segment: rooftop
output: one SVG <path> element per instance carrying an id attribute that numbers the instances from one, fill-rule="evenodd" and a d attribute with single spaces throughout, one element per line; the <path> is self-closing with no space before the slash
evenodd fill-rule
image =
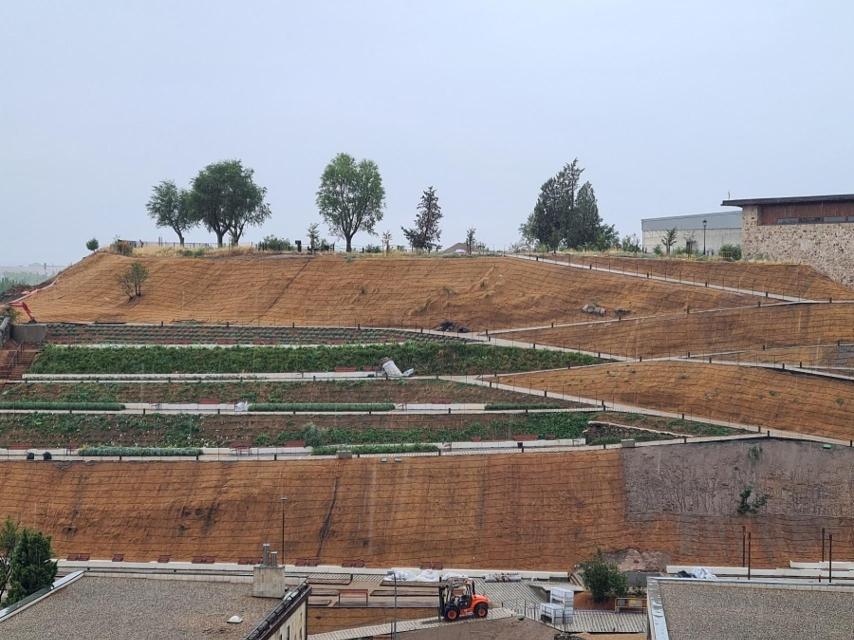
<path id="1" fill-rule="evenodd" d="M 820 638 L 824 640 L 850 640 L 854 635 L 854 588 L 845 586 L 757 581 L 705 580 L 674 578 L 652 578 L 648 593 L 653 617 L 656 640 L 676 640 L 749 637 L 753 640 L 777 640 L 781 638 Z"/>
<path id="2" fill-rule="evenodd" d="M 5 640 L 42 640 L 46 638 L 62 638 L 66 640 L 111 640 L 119 636 L 125 640 L 171 639 L 204 640 L 215 637 L 221 640 L 243 639 L 279 603 L 278 599 L 256 598 L 251 595 L 252 587 L 250 583 L 215 582 L 204 580 L 161 579 L 130 577 L 108 577 L 84 574 L 80 578 L 0 623 L 0 636 Z M 235 614 L 244 619 L 241 624 L 230 624 L 226 621 Z"/>
<path id="3" fill-rule="evenodd" d="M 721 229 L 741 229 L 742 221 L 742 211 L 719 211 L 718 212 L 691 214 L 664 217 L 646 218 L 642 219 L 642 230 L 647 231 L 665 230 L 675 227 L 681 229 L 691 229 L 702 230 L 704 219 L 708 230 Z"/>
<path id="4" fill-rule="evenodd" d="M 767 205 L 808 204 L 839 202 L 854 202 L 854 194 L 833 194 L 831 195 L 797 196 L 756 198 L 740 199 L 731 199 L 722 201 L 721 206 L 736 206 L 741 207 L 746 206 Z"/>

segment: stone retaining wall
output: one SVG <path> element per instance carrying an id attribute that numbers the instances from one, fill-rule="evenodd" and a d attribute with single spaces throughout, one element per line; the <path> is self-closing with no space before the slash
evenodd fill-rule
<path id="1" fill-rule="evenodd" d="M 743 212 L 742 247 L 744 257 L 748 259 L 767 259 L 776 261 L 808 264 L 837 281 L 847 285 L 854 285 L 854 223 L 802 224 L 780 225 L 758 225 L 758 206 L 745 206 Z"/>

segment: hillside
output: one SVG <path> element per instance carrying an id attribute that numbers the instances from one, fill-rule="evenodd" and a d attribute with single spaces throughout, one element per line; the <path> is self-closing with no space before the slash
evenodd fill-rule
<path id="1" fill-rule="evenodd" d="M 0 466 L 0 512 L 51 535 L 58 554 L 87 553 L 98 559 L 124 552 L 126 560 L 153 560 L 166 553 L 176 560 L 211 554 L 221 561 L 257 556 L 264 541 L 277 547 L 280 539 L 280 496 L 287 495 L 286 559 L 290 562 L 304 557 L 328 564 L 362 560 L 370 566 L 417 566 L 432 561 L 448 567 L 470 566 L 513 569 L 566 569 L 601 548 L 608 551 L 637 550 L 654 567 L 670 561 L 703 564 L 740 563 L 742 524 L 753 531 L 754 566 L 777 566 L 790 560 L 816 559 L 822 526 L 840 531 L 833 550 L 841 559 L 854 553 L 854 539 L 841 533 L 854 527 L 853 449 L 825 450 L 813 443 L 762 440 L 551 454 L 408 457 L 397 463 L 369 459 L 274 462 L 109 462 L 89 463 L 11 462 Z M 748 485 L 768 495 L 767 506 L 754 516 L 737 515 L 738 493 Z"/>
<path id="2" fill-rule="evenodd" d="M 636 314 L 675 312 L 685 308 L 700 309 L 749 305 L 756 300 L 751 296 L 652 281 L 500 257 L 450 258 L 240 256 L 201 258 L 151 257 L 127 258 L 101 251 L 60 274 L 55 285 L 33 295 L 27 302 L 41 322 L 164 322 L 187 321 L 276 325 L 351 326 L 358 325 L 432 328 L 447 318 L 478 330 L 591 319 L 579 309 L 591 301 L 610 309 L 627 308 Z M 151 273 L 141 298 L 128 303 L 116 282 L 118 274 L 138 259 Z"/>

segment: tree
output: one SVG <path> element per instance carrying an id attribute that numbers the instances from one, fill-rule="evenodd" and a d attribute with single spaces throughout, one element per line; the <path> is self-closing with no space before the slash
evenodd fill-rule
<path id="1" fill-rule="evenodd" d="M 476 246 L 476 228 L 471 227 L 467 229 L 465 242 L 467 255 L 471 255 L 474 251 Z"/>
<path id="2" fill-rule="evenodd" d="M 413 250 L 427 250 L 428 252 L 437 247 L 441 232 L 439 228 L 439 222 L 442 217 L 441 209 L 434 187 L 430 186 L 423 192 L 417 207 L 417 212 L 414 228 L 402 228 L 403 233 Z"/>
<path id="3" fill-rule="evenodd" d="M 99 243 L 97 239 L 95 238 L 91 238 L 93 239 L 88 240 L 85 245 L 87 249 L 88 250 L 92 252 L 96 251 L 99 247 Z"/>
<path id="4" fill-rule="evenodd" d="M 57 563 L 52 560 L 51 538 L 39 532 L 23 528 L 20 533 L 12 554 L 9 587 L 8 603 L 12 604 L 43 588 L 51 586 L 57 574 Z"/>
<path id="5" fill-rule="evenodd" d="M 254 171 L 249 168 L 244 168 L 240 160 L 229 160 L 207 165 L 193 180 L 189 201 L 193 216 L 205 225 L 207 229 L 216 234 L 218 246 L 222 248 L 224 235 L 229 234 L 231 245 L 237 245 L 246 226 L 260 225 L 272 215 L 269 206 L 265 201 L 266 188 L 258 186 L 254 181 Z"/>
<path id="6" fill-rule="evenodd" d="M 126 271 L 119 276 L 118 281 L 122 290 L 128 297 L 129 301 L 142 296 L 142 285 L 148 279 L 149 273 L 147 269 L 142 263 L 135 262 L 130 265 Z"/>
<path id="7" fill-rule="evenodd" d="M 20 533 L 20 529 L 17 523 L 7 516 L 0 531 L 0 602 L 2 602 L 3 595 L 7 588 L 10 576 L 12 555 Z"/>
<path id="8" fill-rule="evenodd" d="M 362 160 L 358 162 L 350 155 L 341 152 L 326 167 L 321 177 L 321 182 L 316 197 L 316 203 L 320 213 L 334 234 L 345 239 L 347 252 L 352 251 L 352 239 L 358 231 L 362 230 L 373 235 L 376 222 L 382 221 L 385 195 L 381 177 L 377 165 L 371 160 Z"/>
<path id="9" fill-rule="evenodd" d="M 383 247 L 386 254 L 390 253 L 391 249 L 392 235 L 390 231 L 384 231 L 381 237 Z"/>
<path id="10" fill-rule="evenodd" d="M 603 602 L 609 597 L 622 597 L 627 593 L 628 587 L 626 578 L 619 570 L 616 564 L 610 563 L 606 560 L 601 550 L 597 550 L 596 555 L 590 560 L 580 565 L 580 574 L 586 586 L 590 591 L 595 602 Z"/>
<path id="11" fill-rule="evenodd" d="M 164 180 L 153 187 L 151 196 L 146 206 L 149 216 L 154 220 L 157 227 L 171 228 L 179 238 L 180 247 L 184 246 L 184 234 L 198 223 L 191 206 L 190 193 L 184 189 L 178 189 L 174 182 L 170 180 Z"/>
<path id="12" fill-rule="evenodd" d="M 317 223 L 313 223 L 309 225 L 307 230 L 309 245 L 308 247 L 310 252 L 313 252 L 317 250 L 319 246 L 320 238 L 319 228 Z"/>
<path id="13" fill-rule="evenodd" d="M 665 246 L 666 252 L 669 256 L 672 246 L 676 244 L 677 238 L 677 230 L 674 226 L 674 228 L 668 229 L 665 234 L 661 239 L 662 244 Z"/>
<path id="14" fill-rule="evenodd" d="M 524 238 L 529 242 L 543 244 L 554 252 L 561 246 L 569 248 L 576 248 L 586 245 L 594 245 L 609 238 L 608 227 L 603 228 L 594 189 L 589 181 L 580 186 L 580 179 L 584 170 L 576 159 L 563 167 L 559 173 L 544 183 L 533 211 L 520 229 Z"/>
<path id="15" fill-rule="evenodd" d="M 621 245 L 621 250 L 628 252 L 637 253 L 641 251 L 640 241 L 636 234 L 630 234 L 622 238 Z"/>

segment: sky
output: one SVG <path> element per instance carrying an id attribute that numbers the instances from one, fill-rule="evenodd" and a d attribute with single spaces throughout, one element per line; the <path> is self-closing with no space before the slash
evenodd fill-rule
<path id="1" fill-rule="evenodd" d="M 268 234 L 304 239 L 307 225 L 319 219 L 314 200 L 323 166 L 339 151 L 377 162 L 386 188 L 386 211 L 377 231 L 391 230 L 395 244 L 404 244 L 400 226 L 411 225 L 422 189 L 435 185 L 443 208 L 442 245 L 463 241 L 468 226 L 491 248 L 513 244 L 543 182 L 577 156 L 596 191 L 602 217 L 623 233 L 640 233 L 640 218 L 719 210 L 722 198 L 854 192 L 854 1 L 619 1 L 603 0 L 259 2 L 90 0 L 79 2 L 7 1 L 0 3 L 0 264 L 71 263 L 86 254 L 85 241 L 94 236 L 104 245 L 116 238 L 175 240 L 172 230 L 156 228 L 144 209 L 153 185 L 167 177 L 184 186 L 208 163 L 236 157 L 255 170 L 256 181 L 267 188 L 272 219 L 245 235 L 252 242 Z M 196 228 L 187 240 L 212 241 L 212 233 Z M 360 233 L 354 245 L 378 241 Z"/>

